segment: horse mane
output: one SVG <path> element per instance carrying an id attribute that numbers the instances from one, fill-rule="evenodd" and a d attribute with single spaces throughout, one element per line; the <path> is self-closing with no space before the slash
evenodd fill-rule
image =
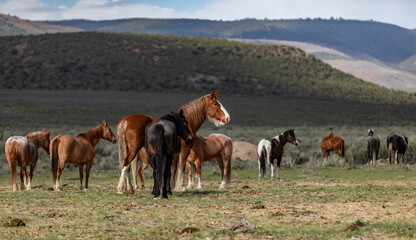
<path id="1" fill-rule="evenodd" d="M 33 132 L 29 133 L 25 136 L 29 141 L 30 142 L 34 144 L 37 147 L 41 146 L 42 142 L 46 139 L 45 138 L 47 132 L 41 131 L 36 131 L 38 132 Z"/>
<path id="2" fill-rule="evenodd" d="M 190 130 L 195 132 L 196 134 L 196 132 L 205 120 L 205 113 L 203 108 L 204 102 L 204 100 L 210 95 L 206 95 L 201 97 L 183 105 L 175 112 L 173 113 L 179 113 L 181 109 L 182 109 L 184 113 L 183 113 L 188 123 Z"/>
<path id="3" fill-rule="evenodd" d="M 98 142 L 101 137 L 101 136 L 103 129 L 102 125 L 100 124 L 95 127 L 87 131 L 88 132 L 78 134 L 77 137 L 82 137 L 86 138 L 95 146 Z"/>

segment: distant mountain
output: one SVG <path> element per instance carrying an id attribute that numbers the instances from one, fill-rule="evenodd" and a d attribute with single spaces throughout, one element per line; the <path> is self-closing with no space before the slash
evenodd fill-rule
<path id="1" fill-rule="evenodd" d="M 222 38 L 267 39 L 306 42 L 335 49 L 355 58 L 367 60 L 375 59 L 384 62 L 397 64 L 416 54 L 416 35 L 414 31 L 402 28 L 394 25 L 371 21 L 309 19 L 305 20 L 262 20 L 248 19 L 236 21 L 217 21 L 186 19 L 122 19 L 124 20 L 100 21 L 76 20 L 47 22 L 53 24 L 75 27 L 90 31 L 117 32 L 143 33 L 154 34 L 209 37 Z"/>
<path id="2" fill-rule="evenodd" d="M 254 45 L 219 39 L 191 37 L 170 37 L 159 35 L 142 35 L 90 32 L 0 37 L 0 88 L 10 89 L 90 89 L 171 92 L 204 92 L 220 88 L 222 92 L 247 95 L 270 95 L 286 97 L 348 100 L 368 102 L 393 103 L 416 103 L 416 95 L 384 88 L 359 79 L 335 69 L 298 48 L 280 45 Z"/>
<path id="3" fill-rule="evenodd" d="M 0 14 L 0 36 L 20 35 L 39 34 L 47 33 L 68 32 L 76 32 L 83 31 L 82 29 L 74 27 L 54 25 L 39 21 L 35 21 L 23 20 L 17 17 L 8 15 Z"/>

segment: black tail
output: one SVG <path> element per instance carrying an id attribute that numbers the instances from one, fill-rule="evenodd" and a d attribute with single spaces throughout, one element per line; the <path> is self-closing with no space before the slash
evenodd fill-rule
<path id="1" fill-rule="evenodd" d="M 265 153 L 266 155 L 266 151 L 265 147 L 263 147 L 260 155 L 260 166 L 263 176 L 265 175 L 266 167 L 266 158 Z"/>
<path id="2" fill-rule="evenodd" d="M 163 171 L 164 151 L 164 130 L 163 126 L 159 125 L 158 124 L 155 128 L 155 142 L 156 162 L 156 169 L 157 183 L 159 184 L 159 188 L 161 186 Z"/>

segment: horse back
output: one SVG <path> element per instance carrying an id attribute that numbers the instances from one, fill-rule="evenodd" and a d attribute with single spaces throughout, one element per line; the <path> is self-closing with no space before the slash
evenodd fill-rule
<path id="1" fill-rule="evenodd" d="M 64 156 L 68 162 L 76 163 L 85 161 L 84 160 L 88 157 L 92 155 L 92 157 L 96 154 L 93 147 L 84 134 L 80 134 L 75 137 L 68 135 L 60 135 L 54 138 L 51 143 L 57 141 L 58 146 L 57 149 L 60 160 Z"/>
<path id="2" fill-rule="evenodd" d="M 21 166 L 22 162 L 23 161 L 27 161 L 27 158 L 30 153 L 30 143 L 28 139 L 24 137 L 20 136 L 11 136 L 6 140 L 5 147 L 5 154 L 8 161 L 12 163 L 15 162 L 19 166 Z"/>

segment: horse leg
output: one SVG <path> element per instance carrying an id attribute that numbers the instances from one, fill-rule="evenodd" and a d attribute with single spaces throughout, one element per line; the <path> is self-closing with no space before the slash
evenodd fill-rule
<path id="1" fill-rule="evenodd" d="M 171 166 L 173 159 L 174 154 L 172 153 L 173 154 L 166 155 L 166 160 L 163 175 L 163 185 L 162 194 L 162 198 L 168 198 L 168 195 L 167 195 L 170 190 L 170 184 Z"/>
<path id="2" fill-rule="evenodd" d="M 85 165 L 81 163 L 80 165 L 79 163 L 79 171 L 80 185 L 80 190 L 83 190 L 82 182 L 83 178 L 83 165 Z"/>
<path id="3" fill-rule="evenodd" d="M 326 153 L 327 151 L 323 149 L 322 148 L 323 156 L 323 163 L 322 161 L 323 167 L 325 165 Z M 318 162 L 318 166 L 319 168 L 319 164 Z"/>
<path id="4" fill-rule="evenodd" d="M 141 189 L 144 189 L 145 188 L 145 184 L 143 176 L 144 171 L 148 166 L 148 162 L 146 161 L 142 161 L 141 165 L 138 171 L 139 177 L 140 177 L 141 185 Z"/>
<path id="5" fill-rule="evenodd" d="M 20 181 L 21 185 L 20 190 L 24 190 L 25 189 L 24 178 L 23 171 L 23 167 L 21 167 L 20 170 Z"/>
<path id="6" fill-rule="evenodd" d="M 59 186 L 60 177 L 64 168 L 65 168 L 65 162 L 64 160 L 60 160 L 60 163 L 58 167 L 57 173 L 57 177 L 55 185 L 55 191 L 60 191 L 60 184 Z"/>
<path id="7" fill-rule="evenodd" d="M 86 174 L 85 183 L 85 187 L 84 191 L 87 191 L 88 190 L 88 186 L 89 176 L 90 170 L 92 166 L 93 162 L 93 160 L 92 160 L 88 162 L 87 161 L 86 168 Z"/>
<path id="8" fill-rule="evenodd" d="M 225 169 L 224 162 L 224 156 L 221 155 L 217 157 L 216 160 L 221 172 L 221 183 L 219 187 L 219 189 L 224 189 L 226 186 L 227 169 Z"/>
<path id="9" fill-rule="evenodd" d="M 158 179 L 157 173 L 158 169 L 156 167 L 156 164 L 154 164 L 155 166 L 153 166 L 153 174 L 154 184 L 152 194 L 154 195 L 154 199 L 157 199 L 160 195 L 160 191 L 159 187 L 160 185 Z M 155 158 L 152 162 L 156 162 Z"/>
<path id="10" fill-rule="evenodd" d="M 271 172 L 270 179 L 273 180 L 274 172 L 274 164 L 272 160 L 269 165 L 269 166 L 271 170 Z"/>
<path id="11" fill-rule="evenodd" d="M 26 187 L 27 190 L 31 190 L 31 183 L 33 176 L 34 170 L 36 166 L 36 163 L 38 162 L 33 163 L 30 167 L 30 171 L 28 181 L 28 183 Z"/>
<path id="12" fill-rule="evenodd" d="M 128 191 L 134 193 L 134 191 L 132 187 L 131 188 L 130 176 L 129 176 L 131 160 L 132 161 L 136 155 L 138 151 L 137 150 L 135 151 L 129 151 L 123 161 L 123 165 L 117 189 L 119 194 L 121 194 Z M 128 189 L 128 185 L 127 187 L 128 181 L 130 184 L 130 189 Z"/>
<path id="13" fill-rule="evenodd" d="M 198 180 L 198 184 L 197 189 L 202 189 L 203 187 L 201 177 L 201 162 L 199 158 L 198 158 L 195 163 L 196 175 L 196 176 Z"/>
<path id="14" fill-rule="evenodd" d="M 179 154 L 174 154 L 174 156 L 171 167 L 171 175 L 170 184 L 170 188 L 173 189 L 175 188 L 175 178 L 174 180 L 177 171 L 179 158 Z M 168 193 L 171 194 L 173 193 Z"/>
<path id="15" fill-rule="evenodd" d="M 277 164 L 276 179 L 279 180 L 280 180 L 279 171 L 280 173 L 280 167 L 282 156 L 281 154 L 280 156 L 278 156 L 277 160 Z"/>
<path id="16" fill-rule="evenodd" d="M 187 189 L 184 187 L 183 176 L 187 159 L 188 156 L 191 148 L 189 147 L 191 146 L 186 146 L 186 147 L 182 149 L 179 155 L 178 169 L 178 173 L 175 186 L 175 191 L 184 191 Z"/>
<path id="17" fill-rule="evenodd" d="M 193 188 L 194 184 L 192 174 L 193 176 L 193 170 L 192 172 L 193 166 L 193 164 L 188 161 L 187 161 L 186 165 L 187 173 L 188 184 L 187 189 L 189 189 Z"/>
<path id="18" fill-rule="evenodd" d="M 396 150 L 395 153 L 395 164 L 398 164 L 398 150 Z"/>
<path id="19" fill-rule="evenodd" d="M 138 189 L 137 175 L 138 171 L 138 164 L 139 152 L 135 157 L 131 163 L 131 170 L 132 174 L 133 182 L 134 183 L 134 189 Z M 130 192 L 132 191 L 129 189 L 133 187 L 133 186 L 131 186 L 127 185 L 127 191 Z"/>
<path id="20" fill-rule="evenodd" d="M 223 178 L 221 184 L 219 188 L 221 189 L 225 189 L 230 180 L 231 176 L 231 154 L 228 154 L 226 153 L 221 156 L 222 163 L 223 161 Z"/>

